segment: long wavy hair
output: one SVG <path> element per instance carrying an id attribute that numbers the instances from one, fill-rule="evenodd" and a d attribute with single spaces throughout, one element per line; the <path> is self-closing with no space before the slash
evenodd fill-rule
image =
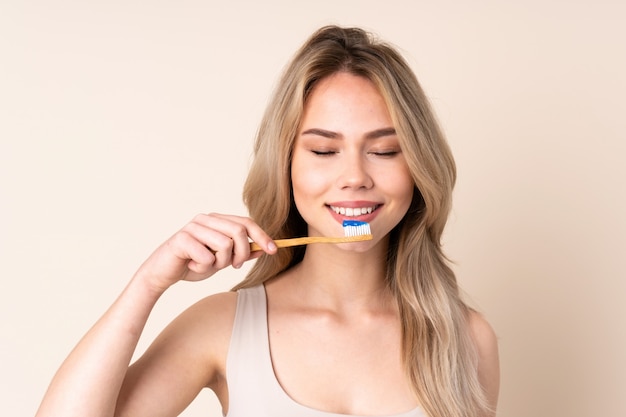
<path id="1" fill-rule="evenodd" d="M 414 197 L 407 214 L 391 234 L 386 268 L 388 285 L 397 300 L 402 326 L 402 351 L 405 370 L 422 408 L 431 417 L 469 417 L 481 415 L 487 407 L 477 376 L 477 359 L 468 324 L 469 309 L 463 301 L 455 277 L 442 250 L 441 239 L 451 206 L 451 196 L 456 177 L 456 168 L 451 152 L 427 99 L 416 77 L 406 62 L 395 49 L 362 29 L 327 26 L 316 31 L 297 52 L 283 73 L 266 110 L 256 137 L 253 162 L 244 188 L 243 196 L 251 217 L 271 236 L 278 238 L 306 235 L 307 226 L 295 207 L 291 186 L 290 170 L 293 147 L 308 96 L 319 81 L 337 72 L 345 72 L 367 78 L 376 86 L 386 102 L 415 186 Z M 250 287 L 265 282 L 302 260 L 304 248 L 281 249 L 275 256 L 263 256 L 257 260 L 245 279 L 233 289 Z"/>

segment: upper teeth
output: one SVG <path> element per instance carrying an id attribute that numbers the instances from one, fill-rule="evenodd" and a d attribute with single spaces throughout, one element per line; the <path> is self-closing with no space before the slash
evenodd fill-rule
<path id="1" fill-rule="evenodd" d="M 377 206 L 356 208 L 344 207 L 331 206 L 331 209 L 336 213 L 341 215 L 350 216 L 358 216 L 370 213 L 376 209 Z"/>

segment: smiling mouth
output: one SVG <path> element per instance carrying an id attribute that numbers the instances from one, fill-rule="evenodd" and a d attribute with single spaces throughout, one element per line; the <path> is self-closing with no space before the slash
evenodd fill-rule
<path id="1" fill-rule="evenodd" d="M 372 213 L 374 211 L 380 206 L 378 205 L 362 207 L 340 207 L 331 205 L 330 208 L 337 214 L 344 216 L 350 217 L 354 217 Z"/>

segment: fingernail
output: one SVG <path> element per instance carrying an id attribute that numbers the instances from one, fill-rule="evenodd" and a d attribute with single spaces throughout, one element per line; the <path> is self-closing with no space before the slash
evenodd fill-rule
<path id="1" fill-rule="evenodd" d="M 268 250 L 273 252 L 277 250 L 277 246 L 276 245 L 273 241 L 271 242 L 267 245 Z"/>

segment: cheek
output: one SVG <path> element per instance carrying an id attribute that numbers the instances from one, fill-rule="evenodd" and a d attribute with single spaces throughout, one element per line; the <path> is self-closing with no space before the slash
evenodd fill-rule
<path id="1" fill-rule="evenodd" d="M 299 209 L 301 202 L 314 198 L 327 190 L 328 186 L 329 177 L 328 173 L 310 164 L 306 164 L 298 155 L 294 155 L 291 168 L 291 176 L 292 186 L 295 202 Z"/>
<path id="2" fill-rule="evenodd" d="M 407 167 L 404 164 L 396 169 L 387 171 L 388 174 L 383 182 L 387 186 L 387 190 L 390 195 L 393 195 L 404 209 L 408 210 L 412 200 L 415 186 L 413 180 Z"/>

